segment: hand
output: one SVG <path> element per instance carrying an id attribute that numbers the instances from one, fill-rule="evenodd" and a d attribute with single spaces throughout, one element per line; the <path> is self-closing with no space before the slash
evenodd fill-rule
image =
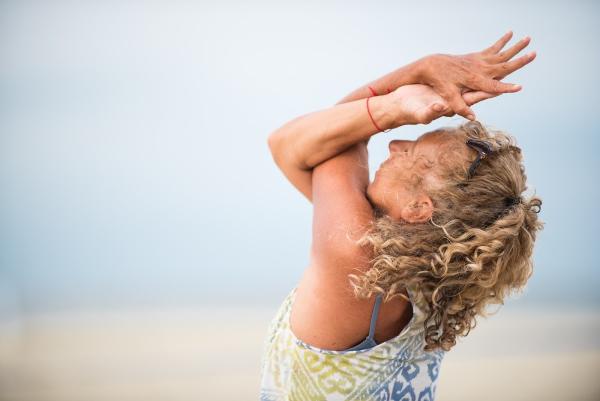
<path id="1" fill-rule="evenodd" d="M 518 85 L 500 82 L 504 77 L 521 68 L 535 59 L 536 53 L 532 52 L 518 58 L 511 59 L 528 45 L 530 41 L 530 37 L 525 37 L 508 49 L 501 51 L 512 37 L 512 32 L 508 32 L 495 43 L 483 51 L 462 55 L 451 55 L 439 54 L 428 56 L 420 60 L 419 82 L 430 86 L 445 100 L 453 112 L 471 120 L 475 120 L 475 114 L 469 107 L 462 95 L 472 91 L 479 91 L 496 94 L 516 92 L 522 88 Z"/>
<path id="2" fill-rule="evenodd" d="M 412 84 L 399 87 L 395 91 L 383 96 L 388 104 L 390 112 L 393 116 L 393 128 L 403 125 L 422 124 L 427 124 L 436 119 L 443 116 L 453 116 L 454 112 L 444 98 L 443 98 L 430 87 L 426 85 L 418 84 Z M 461 99 L 466 105 L 470 106 L 483 100 L 495 97 L 500 93 L 491 93 L 480 91 L 472 91 L 461 94 Z"/>

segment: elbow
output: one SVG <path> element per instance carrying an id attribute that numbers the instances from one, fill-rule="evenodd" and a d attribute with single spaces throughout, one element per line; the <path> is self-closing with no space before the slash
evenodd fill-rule
<path id="1" fill-rule="evenodd" d="M 276 130 L 269 135 L 267 139 L 268 146 L 271 154 L 276 162 L 281 156 L 281 155 L 285 150 L 286 146 L 284 142 L 284 137 L 280 130 Z"/>
<path id="2" fill-rule="evenodd" d="M 267 139 L 269 149 L 275 163 L 281 168 L 284 166 L 292 166 L 304 170 L 311 170 L 302 163 L 297 162 L 298 159 L 294 145 L 290 141 L 288 136 L 281 131 L 277 130 L 270 134 Z"/>
<path id="3" fill-rule="evenodd" d="M 267 139 L 267 143 L 272 157 L 274 162 L 279 166 L 280 162 L 280 158 L 282 150 L 281 145 L 281 137 L 278 133 L 278 131 L 275 131 L 269 135 Z"/>
<path id="4" fill-rule="evenodd" d="M 268 136 L 267 141 L 267 142 L 269 149 L 271 152 L 272 154 L 275 150 L 275 149 L 277 146 L 278 139 L 277 135 L 277 131 L 275 131 Z"/>

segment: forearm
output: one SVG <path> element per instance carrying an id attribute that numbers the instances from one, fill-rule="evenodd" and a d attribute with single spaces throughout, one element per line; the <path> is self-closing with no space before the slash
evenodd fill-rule
<path id="1" fill-rule="evenodd" d="M 386 111 L 381 97 L 373 95 L 369 87 L 373 88 L 378 95 L 383 95 L 402 86 L 420 82 L 424 58 L 390 72 L 379 78 L 358 88 L 343 98 L 331 108 L 299 117 L 289 122 L 274 132 L 269 139 L 271 150 L 280 153 L 285 151 L 287 160 L 292 160 L 304 169 L 309 169 L 343 151 L 354 144 L 361 142 L 367 144 L 371 136 L 378 132 L 367 114 L 365 102 L 357 102 L 362 99 L 373 96 L 369 101 L 370 110 L 373 117 L 381 129 L 392 128 L 392 117 Z M 346 107 L 337 107 L 354 102 L 357 104 Z"/>
<path id="2" fill-rule="evenodd" d="M 368 86 L 372 87 L 379 96 L 395 90 L 399 87 L 405 85 L 420 83 L 421 79 L 422 66 L 426 59 L 427 58 L 423 58 L 386 74 L 383 76 L 360 87 L 353 91 L 336 103 L 340 104 L 357 100 L 372 96 L 374 96 Z"/>
<path id="3" fill-rule="evenodd" d="M 291 161 L 299 167 L 308 170 L 328 159 L 337 155 L 356 143 L 365 142 L 372 136 L 379 132 L 371 120 L 367 111 L 366 100 L 356 100 L 333 106 L 327 109 L 314 112 L 298 117 L 285 124 L 270 135 L 269 142 L 271 149 L 275 156 L 279 156 Z M 389 103 L 384 96 L 377 96 L 369 99 L 369 109 L 374 120 L 381 129 L 393 128 L 395 126 L 394 115 L 390 109 Z"/>

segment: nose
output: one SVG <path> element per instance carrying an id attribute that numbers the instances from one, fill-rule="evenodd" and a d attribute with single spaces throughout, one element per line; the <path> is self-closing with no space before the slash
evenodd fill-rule
<path id="1" fill-rule="evenodd" d="M 405 140 L 391 140 L 388 146 L 390 153 L 393 152 L 405 151 L 407 148 L 412 142 L 413 141 Z"/>

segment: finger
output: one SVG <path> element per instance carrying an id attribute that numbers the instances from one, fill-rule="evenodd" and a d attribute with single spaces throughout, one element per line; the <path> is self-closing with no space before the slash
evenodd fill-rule
<path id="1" fill-rule="evenodd" d="M 494 79 L 490 79 L 486 77 L 480 77 L 472 86 L 477 90 L 492 93 L 498 93 L 496 94 L 505 93 L 511 93 L 519 91 L 522 87 L 517 84 L 507 83 Z"/>
<path id="2" fill-rule="evenodd" d="M 499 96 L 499 93 L 493 93 L 482 91 L 471 91 L 473 92 L 468 92 L 463 94 L 463 99 L 467 105 L 471 106 L 484 100 Z"/>
<path id="3" fill-rule="evenodd" d="M 475 114 L 468 106 L 463 99 L 460 90 L 456 87 L 451 87 L 444 90 L 440 94 L 445 100 L 452 111 L 470 120 L 475 120 Z"/>
<path id="4" fill-rule="evenodd" d="M 511 61 L 506 62 L 496 65 L 494 69 L 497 72 L 494 78 L 501 79 L 515 71 L 523 67 L 535 59 L 537 53 L 531 52 L 526 55 L 520 57 Z"/>
<path id="5" fill-rule="evenodd" d="M 495 54 L 499 52 L 508 42 L 512 38 L 513 32 L 509 31 L 506 33 L 498 40 L 491 46 L 484 50 L 482 53 L 491 54 Z"/>
<path id="6" fill-rule="evenodd" d="M 497 54 L 494 58 L 497 62 L 504 62 L 509 60 L 512 58 L 522 50 L 529 45 L 531 38 L 528 36 L 525 37 L 508 49 L 504 51 Z"/>

